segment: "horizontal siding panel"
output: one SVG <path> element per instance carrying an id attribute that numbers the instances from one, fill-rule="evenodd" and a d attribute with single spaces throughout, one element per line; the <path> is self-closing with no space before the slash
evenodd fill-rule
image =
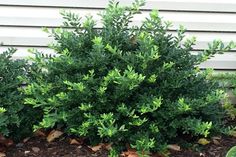
<path id="1" fill-rule="evenodd" d="M 194 11 L 205 11 L 210 12 L 208 11 L 221 12 L 235 12 L 236 4 L 236 2 L 232 0 L 227 0 L 221 1 L 217 0 L 147 0 L 146 6 L 142 8 L 145 9 L 157 9 L 157 8 L 161 10 L 173 10 Z M 26 0 L 6 0 L 0 2 L 0 5 L 5 5 L 26 6 L 31 6 L 52 7 L 68 7 L 75 8 L 73 7 L 84 8 L 103 8 L 108 4 L 108 0 L 101 0 L 97 1 L 91 0 L 60 0 L 54 1 L 42 0 L 38 1 Z M 123 4 L 127 5 L 133 2 L 133 0 L 120 0 L 121 4 Z"/>
<path id="2" fill-rule="evenodd" d="M 209 60 L 199 65 L 199 67 L 203 69 L 208 68 L 212 68 L 217 70 L 217 69 L 221 70 L 219 69 L 224 70 L 236 70 L 236 62 L 235 62 L 236 60 L 232 61 L 219 61 Z"/>
<path id="3" fill-rule="evenodd" d="M 17 49 L 16 53 L 14 54 L 13 55 L 13 59 L 25 59 L 30 56 L 33 56 L 33 54 L 32 54 L 27 50 L 32 49 L 37 49 L 38 51 L 43 53 L 44 54 L 49 54 L 53 55 L 57 53 L 54 52 L 54 50 L 48 48 L 42 47 L 26 47 L 28 48 L 24 47 L 13 47 Z M 7 50 L 9 48 L 5 46 L 0 46 L 0 53 L 2 53 L 2 52 Z"/>
<path id="4" fill-rule="evenodd" d="M 97 1 L 91 0 L 59 0 L 55 1 L 43 0 L 38 1 L 26 0 L 5 0 L 0 2 L 0 42 L 3 42 L 5 46 L 0 46 L 0 53 L 9 46 L 15 46 L 19 49 L 15 55 L 14 53 L 14 58 L 24 58 L 30 55 L 27 51 L 27 47 L 35 47 L 45 53 L 52 54 L 53 50 L 48 49 L 46 46 L 54 40 L 48 37 L 48 34 L 42 32 L 41 27 L 57 27 L 61 25 L 63 20 L 59 12 L 62 9 L 70 10 L 73 12 L 78 13 L 83 17 L 88 14 L 93 15 L 98 22 L 97 28 L 101 28 L 100 18 L 96 14 L 107 6 L 109 0 L 101 0 Z M 187 37 L 192 36 L 196 36 L 198 41 L 194 48 L 196 50 L 206 49 L 208 43 L 216 39 L 220 39 L 226 43 L 232 40 L 236 41 L 236 21 L 234 20 L 236 17 L 236 1 L 232 0 L 226 0 L 222 1 L 218 0 L 146 0 L 147 2 L 146 6 L 142 8 L 143 10 L 143 14 L 135 16 L 132 24 L 139 25 L 148 15 L 151 9 L 160 9 L 160 15 L 164 20 L 173 21 L 173 26 L 170 30 L 172 32 L 178 28 L 180 24 L 185 26 L 188 30 Z M 225 70 L 236 70 L 236 52 L 231 52 L 221 55 L 216 55 L 215 57 L 200 65 L 200 68 L 213 68 L 224 71 Z M 119 0 L 122 5 L 126 5 L 131 4 L 134 0 Z"/>
<path id="5" fill-rule="evenodd" d="M 197 31 L 223 31 L 236 32 L 236 21 L 231 19 L 236 19 L 236 14 L 228 13 L 230 14 L 208 13 L 209 14 L 203 13 L 196 13 L 176 12 L 172 12 L 169 11 L 165 12 L 160 12 L 160 16 L 165 20 L 172 21 L 173 25 L 172 30 L 176 30 L 180 25 L 184 25 L 188 30 Z M 62 17 L 59 13 L 60 9 L 58 8 L 44 8 L 22 7 L 6 7 L 0 6 L 0 26 L 24 26 L 31 27 L 29 26 L 40 27 L 46 26 L 49 27 L 57 27 L 61 25 L 63 21 Z M 96 9 L 92 10 L 84 9 L 73 9 L 70 11 L 77 13 L 82 17 L 84 17 L 87 15 L 92 15 L 97 22 L 98 20 L 98 26 L 96 27 L 101 27 L 100 18 L 97 14 L 102 10 Z M 145 11 L 140 15 L 136 15 L 133 20 L 133 24 L 140 25 L 145 18 L 149 16 L 149 12 Z"/>
<path id="6" fill-rule="evenodd" d="M 26 28 L 4 27 L 0 27 L 0 42 L 3 42 L 4 45 L 11 45 L 40 46 L 46 46 L 53 41 L 52 38 L 48 37 L 48 33 L 43 32 L 41 28 Z M 220 39 L 226 43 L 230 42 L 232 40 L 236 41 L 236 35 L 233 33 L 223 33 L 203 32 L 187 32 L 185 37 L 190 37 L 194 36 L 197 37 L 197 44 L 193 47 L 196 49 L 203 49 L 207 48 L 209 42 L 211 42 L 215 39 Z"/>

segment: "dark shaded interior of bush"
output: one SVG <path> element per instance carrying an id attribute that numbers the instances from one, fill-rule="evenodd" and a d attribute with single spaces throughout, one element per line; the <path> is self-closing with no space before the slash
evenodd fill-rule
<path id="1" fill-rule="evenodd" d="M 36 128 L 57 128 L 64 129 L 67 133 L 84 137 L 92 144 L 103 142 L 113 143 L 114 147 L 124 146 L 128 143 L 139 151 L 145 152 L 162 150 L 166 144 L 172 143 L 184 134 L 191 137 L 198 136 L 206 137 L 211 133 L 220 132 L 223 125 L 223 119 L 226 115 L 220 101 L 224 93 L 217 89 L 219 85 L 207 79 L 208 71 L 200 71 L 197 65 L 218 53 L 229 50 L 234 47 L 234 43 L 224 46 L 221 41 L 215 41 L 209 45 L 209 49 L 199 52 L 196 56 L 191 53 L 196 38 L 186 39 L 184 27 L 180 27 L 176 36 L 167 32 L 172 23 L 162 21 L 157 11 L 152 11 L 147 19 L 139 26 L 131 26 L 132 17 L 140 13 L 140 7 L 144 5 L 143 1 L 137 0 L 129 7 L 122 7 L 116 1 L 111 1 L 105 11 L 100 14 L 102 21 L 102 27 L 98 28 L 92 17 L 88 16 L 83 18 L 70 12 L 61 12 L 65 20 L 63 27 L 51 31 L 44 29 L 54 37 L 56 42 L 50 46 L 59 54 L 55 56 L 46 56 L 34 50 L 35 57 L 30 68 L 30 77 L 24 77 L 28 86 L 23 90 L 27 96 L 25 103 L 44 111 L 43 118 Z"/>
<path id="2" fill-rule="evenodd" d="M 23 84 L 18 78 L 19 77 L 27 75 L 28 64 L 23 60 L 12 60 L 12 56 L 15 52 L 17 50 L 12 48 L 0 54 L 0 134 L 13 139 L 18 140 L 28 136 L 32 133 L 32 128 L 34 123 L 37 119 L 35 115 L 36 110 L 31 107 L 24 105 L 24 94 L 19 92 L 18 88 L 21 88 Z"/>

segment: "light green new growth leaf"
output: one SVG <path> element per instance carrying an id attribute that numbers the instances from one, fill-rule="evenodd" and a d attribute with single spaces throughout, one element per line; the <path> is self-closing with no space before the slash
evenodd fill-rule
<path id="1" fill-rule="evenodd" d="M 236 157 L 236 146 L 233 147 L 227 152 L 226 157 Z"/>
<path id="2" fill-rule="evenodd" d="M 7 110 L 5 108 L 1 107 L 0 108 L 0 114 L 6 112 Z"/>

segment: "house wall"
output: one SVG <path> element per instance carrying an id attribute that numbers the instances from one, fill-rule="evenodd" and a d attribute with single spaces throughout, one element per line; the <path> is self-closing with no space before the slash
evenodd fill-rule
<path id="1" fill-rule="evenodd" d="M 93 15 L 95 19 L 99 21 L 98 12 L 102 11 L 107 4 L 109 0 L 58 0 L 54 1 L 46 0 L 32 1 L 34 0 L 0 0 L 0 42 L 4 42 L 0 48 L 0 52 L 8 47 L 14 47 L 18 48 L 18 52 L 13 56 L 16 58 L 22 58 L 30 55 L 27 51 L 28 48 L 36 48 L 45 53 L 52 53 L 52 50 L 46 48 L 48 44 L 53 41 L 47 34 L 42 31 L 42 27 L 54 28 L 60 26 L 63 20 L 58 12 L 63 9 L 79 13 L 82 17 L 88 14 Z M 142 8 L 144 14 L 134 17 L 134 24 L 140 24 L 143 19 L 148 16 L 148 13 L 153 9 L 158 9 L 164 20 L 168 20 L 173 22 L 173 26 L 170 31 L 172 32 L 176 30 L 180 24 L 185 26 L 187 29 L 187 36 L 196 36 L 198 41 L 194 48 L 194 53 L 203 50 L 207 47 L 207 43 L 212 41 L 215 39 L 221 39 L 226 43 L 232 40 L 236 41 L 236 1 L 232 0 L 154 0 L 146 0 L 146 6 Z M 232 51 L 221 55 L 216 55 L 215 57 L 200 65 L 201 68 L 205 68 L 209 67 L 214 69 L 227 71 L 236 69 L 236 51 Z M 120 0 L 120 3 L 126 5 L 132 3 L 132 0 Z"/>

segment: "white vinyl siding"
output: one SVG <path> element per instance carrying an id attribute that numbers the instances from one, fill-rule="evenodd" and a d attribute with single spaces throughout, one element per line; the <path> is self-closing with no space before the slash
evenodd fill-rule
<path id="1" fill-rule="evenodd" d="M 3 46 L 0 46 L 0 52 L 11 46 L 18 48 L 18 51 L 15 55 L 16 58 L 22 58 L 28 56 L 27 48 L 36 48 L 45 53 L 52 53 L 53 51 L 47 48 L 48 44 L 53 41 L 47 34 L 42 31 L 42 27 L 54 28 L 60 26 L 63 20 L 58 12 L 63 9 L 78 13 L 83 17 L 88 14 L 92 15 L 98 22 L 97 28 L 102 26 L 99 22 L 100 18 L 97 13 L 101 11 L 106 7 L 108 0 L 59 0 L 55 1 L 45 0 L 36 1 L 28 0 L 2 0 L 0 3 L 0 42 L 3 42 Z M 173 21 L 173 26 L 170 30 L 171 34 L 178 28 L 180 24 L 185 26 L 187 29 L 187 37 L 196 36 L 198 41 L 194 48 L 194 52 L 204 50 L 207 46 L 207 44 L 215 39 L 220 39 L 227 43 L 232 40 L 236 41 L 236 0 L 153 0 L 146 0 L 147 4 L 142 9 L 143 13 L 134 17 L 133 24 L 140 24 L 148 15 L 151 9 L 158 9 L 163 20 Z M 204 63 L 199 67 L 203 68 L 209 67 L 220 70 L 236 70 L 236 50 L 229 52 L 215 57 Z M 121 5 L 127 5 L 132 3 L 132 0 L 120 0 Z"/>

